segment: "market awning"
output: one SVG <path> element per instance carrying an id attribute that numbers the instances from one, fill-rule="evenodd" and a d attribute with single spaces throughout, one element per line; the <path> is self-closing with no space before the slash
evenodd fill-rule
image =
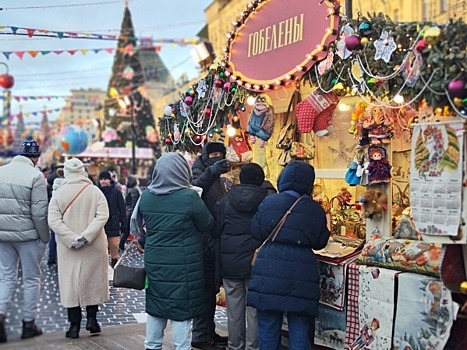
<path id="1" fill-rule="evenodd" d="M 76 157 L 101 158 L 123 158 L 132 159 L 132 152 L 131 148 L 119 147 L 104 147 L 98 150 L 94 150 L 90 147 L 87 147 L 83 152 L 77 155 L 73 155 Z M 150 148 L 136 148 L 135 153 L 136 159 L 153 159 L 153 150 Z"/>

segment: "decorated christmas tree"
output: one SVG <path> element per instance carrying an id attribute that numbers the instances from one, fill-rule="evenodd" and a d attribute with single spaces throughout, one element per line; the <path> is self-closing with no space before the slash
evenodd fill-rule
<path id="1" fill-rule="evenodd" d="M 160 156 L 160 149 L 159 138 L 155 127 L 155 123 L 150 102 L 147 95 L 142 65 L 136 47 L 136 40 L 130 11 L 126 5 L 116 52 L 114 58 L 111 77 L 109 83 L 107 93 L 107 98 L 104 109 L 104 115 L 108 126 L 116 130 L 116 138 L 106 143 L 111 147 L 127 147 L 131 146 L 132 138 L 132 123 L 136 137 L 136 147 L 152 147 L 156 157 Z"/>

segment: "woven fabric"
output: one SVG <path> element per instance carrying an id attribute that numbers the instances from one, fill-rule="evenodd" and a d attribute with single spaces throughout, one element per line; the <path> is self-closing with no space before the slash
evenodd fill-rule
<path id="1" fill-rule="evenodd" d="M 359 333 L 359 311 L 358 306 L 359 284 L 359 265 L 353 262 L 348 265 L 347 276 L 347 308 L 346 327 L 345 346 L 350 345 L 358 337 Z"/>
<path id="2" fill-rule="evenodd" d="M 328 132 L 324 132 L 328 127 L 332 125 L 332 114 L 337 106 L 338 98 L 334 93 L 322 94 L 316 90 L 312 93 L 303 101 L 297 104 L 296 111 L 298 130 L 302 133 L 306 133 L 314 131 L 317 136 L 323 136 Z"/>

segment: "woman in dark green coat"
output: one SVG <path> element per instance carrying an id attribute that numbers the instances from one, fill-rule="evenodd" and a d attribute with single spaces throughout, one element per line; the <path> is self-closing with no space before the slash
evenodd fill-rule
<path id="1" fill-rule="evenodd" d="M 190 185 L 192 173 L 189 165 L 182 155 L 175 153 L 165 153 L 156 163 L 151 184 L 143 193 L 136 209 L 142 216 L 146 225 L 147 232 L 144 255 L 145 267 L 149 283 L 146 292 L 146 310 L 148 314 L 145 349 L 162 349 L 162 342 L 167 321 L 171 319 L 175 349 L 191 349 L 191 319 L 202 314 L 204 306 L 203 297 L 203 257 L 200 237 L 202 232 L 211 232 L 213 219 L 199 195 Z"/>

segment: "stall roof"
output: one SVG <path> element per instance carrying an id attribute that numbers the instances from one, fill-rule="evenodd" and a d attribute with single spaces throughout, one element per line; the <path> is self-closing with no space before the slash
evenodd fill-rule
<path id="1" fill-rule="evenodd" d="M 119 147 L 104 147 L 95 151 L 91 147 L 87 147 L 83 152 L 74 156 L 78 157 L 99 158 L 125 158 L 132 159 L 132 152 L 131 148 Z M 135 153 L 136 159 L 153 159 L 153 150 L 150 148 L 136 148 Z"/>

